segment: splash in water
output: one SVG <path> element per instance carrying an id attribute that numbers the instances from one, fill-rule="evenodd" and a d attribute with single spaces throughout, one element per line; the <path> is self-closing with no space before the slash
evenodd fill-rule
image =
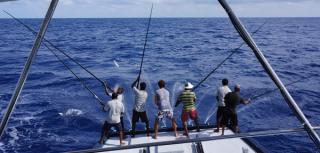
<path id="1" fill-rule="evenodd" d="M 173 112 L 175 107 L 174 106 L 179 94 L 184 90 L 184 85 L 180 82 L 175 82 L 172 89 L 171 104 L 173 110 Z"/>
<path id="2" fill-rule="evenodd" d="M 78 116 L 83 114 L 83 112 L 81 110 L 72 108 L 70 109 L 69 109 L 64 113 L 59 113 L 60 116 Z"/>

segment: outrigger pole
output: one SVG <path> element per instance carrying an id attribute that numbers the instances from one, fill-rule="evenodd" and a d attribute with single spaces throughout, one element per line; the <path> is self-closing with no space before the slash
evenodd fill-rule
<path id="1" fill-rule="evenodd" d="M 225 0 L 218 0 L 227 13 L 233 25 L 239 34 L 242 38 L 252 50 L 260 63 L 263 67 L 269 76 L 280 90 L 281 93 L 287 103 L 292 110 L 296 115 L 299 120 L 302 124 L 308 133 L 309 136 L 318 148 L 319 150 L 320 148 L 320 139 L 318 135 L 312 126 L 299 107 L 288 91 L 267 60 L 264 56 L 262 52 L 258 47 L 250 35 L 242 24 L 239 19 L 234 13 L 228 4 Z"/>
<path id="2" fill-rule="evenodd" d="M 28 75 L 28 73 L 32 63 L 36 56 L 37 52 L 40 47 L 42 40 L 43 39 L 49 24 L 54 13 L 56 7 L 59 1 L 60 0 L 52 0 L 49 7 L 46 15 L 42 23 L 39 33 L 38 33 L 35 41 L 30 54 L 26 62 L 17 84 L 14 92 L 12 96 L 6 111 L 2 119 L 0 126 L 0 136 L 2 136 L 9 119 L 21 92 Z"/>
<path id="3" fill-rule="evenodd" d="M 140 78 L 142 70 L 142 69 L 144 58 L 146 48 L 148 36 L 150 24 L 151 23 L 151 19 L 153 10 L 153 4 L 152 4 L 149 18 L 148 23 L 147 30 L 146 32 L 144 45 L 143 52 L 141 60 L 139 72 L 138 77 L 137 86 L 139 86 Z"/>

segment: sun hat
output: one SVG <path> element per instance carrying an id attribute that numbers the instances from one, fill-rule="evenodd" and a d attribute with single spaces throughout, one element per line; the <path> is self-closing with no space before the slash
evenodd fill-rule
<path id="1" fill-rule="evenodd" d="M 185 89 L 192 89 L 194 86 L 189 82 L 188 81 L 185 85 Z"/>

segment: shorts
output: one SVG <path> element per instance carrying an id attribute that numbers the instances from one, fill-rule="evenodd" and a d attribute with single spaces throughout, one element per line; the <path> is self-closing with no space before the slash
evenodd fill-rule
<path id="1" fill-rule="evenodd" d="M 216 116 L 216 120 L 219 122 L 221 122 L 222 117 L 225 109 L 225 107 L 219 106 L 218 107 Z"/>
<path id="2" fill-rule="evenodd" d="M 106 120 L 103 127 L 104 129 L 109 131 L 111 127 L 115 127 L 118 132 L 122 131 L 123 130 L 120 122 L 118 123 L 108 123 Z"/>
<path id="3" fill-rule="evenodd" d="M 232 111 L 228 109 L 225 109 L 225 110 L 222 117 L 221 124 L 225 126 L 228 126 L 228 123 L 231 122 L 231 126 L 238 126 L 238 124 L 237 113 Z"/>
<path id="4" fill-rule="evenodd" d="M 197 119 L 198 117 L 198 115 L 196 109 L 193 109 L 189 111 L 183 111 L 181 115 L 181 118 L 182 122 L 186 122 L 187 121 L 189 117 L 193 120 Z"/>
<path id="5" fill-rule="evenodd" d="M 149 122 L 146 111 L 142 112 L 138 112 L 135 110 L 133 110 L 132 123 L 135 123 L 139 121 L 139 119 L 143 122 L 148 123 Z"/>
<path id="6" fill-rule="evenodd" d="M 165 110 L 163 111 L 159 111 L 157 115 L 157 117 L 160 121 L 161 120 L 164 118 L 173 119 L 173 112 L 169 110 Z"/>

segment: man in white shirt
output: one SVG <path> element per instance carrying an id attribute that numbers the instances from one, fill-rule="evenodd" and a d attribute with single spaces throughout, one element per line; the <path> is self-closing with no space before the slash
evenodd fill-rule
<path id="1" fill-rule="evenodd" d="M 105 135 L 108 135 L 108 133 L 111 127 L 115 127 L 118 131 L 119 133 L 120 145 L 124 144 L 123 139 L 123 130 L 121 126 L 120 119 L 121 116 L 124 112 L 124 107 L 123 105 L 117 98 L 118 95 L 116 93 L 112 93 L 112 100 L 108 101 L 105 105 L 103 110 L 107 112 L 107 116 L 105 122 L 103 126 L 99 143 L 102 144 L 104 143 L 104 139 Z"/>
<path id="2" fill-rule="evenodd" d="M 112 93 L 114 92 L 118 94 L 117 98 L 123 105 L 123 107 L 125 103 L 124 102 L 124 98 L 123 91 L 124 93 L 124 88 L 120 87 L 119 87 L 114 91 L 115 90 L 111 90 L 108 88 L 107 81 L 104 82 L 104 83 L 106 95 L 110 97 L 111 97 Z M 123 117 L 124 119 L 124 114 L 122 114 L 121 119 L 121 126 L 124 131 L 124 121 Z"/>
<path id="3" fill-rule="evenodd" d="M 135 135 L 136 122 L 140 121 L 139 120 L 139 119 L 146 124 L 146 131 L 148 137 L 149 135 L 149 122 L 146 111 L 146 103 L 148 95 L 148 94 L 146 91 L 146 84 L 145 82 L 141 82 L 139 85 L 139 90 L 136 86 L 138 81 L 138 78 L 132 85 L 131 87 L 133 88 L 135 95 L 135 101 L 132 118 L 132 129 L 131 134 L 133 138 Z"/>
<path id="4" fill-rule="evenodd" d="M 216 98 L 218 104 L 217 104 L 218 106 L 216 116 L 216 121 L 217 129 L 213 131 L 215 132 L 219 132 L 220 125 L 223 113 L 224 113 L 225 107 L 226 106 L 224 100 L 226 94 L 232 91 L 230 89 L 228 86 L 228 79 L 223 79 L 222 82 L 222 86 L 217 89 L 217 93 Z"/>
<path id="5" fill-rule="evenodd" d="M 158 111 L 159 109 L 155 122 L 154 128 L 155 136 L 154 134 L 154 139 L 157 139 L 158 129 L 160 119 L 161 121 L 163 118 L 167 118 L 171 120 L 173 129 L 177 138 L 178 134 L 177 129 L 177 124 L 173 116 L 173 113 L 171 105 L 169 98 L 169 92 L 166 88 L 165 90 L 165 81 L 161 80 L 158 83 L 158 85 L 160 89 L 157 90 L 156 93 L 154 100 L 155 100 L 155 103 L 158 107 Z"/>

